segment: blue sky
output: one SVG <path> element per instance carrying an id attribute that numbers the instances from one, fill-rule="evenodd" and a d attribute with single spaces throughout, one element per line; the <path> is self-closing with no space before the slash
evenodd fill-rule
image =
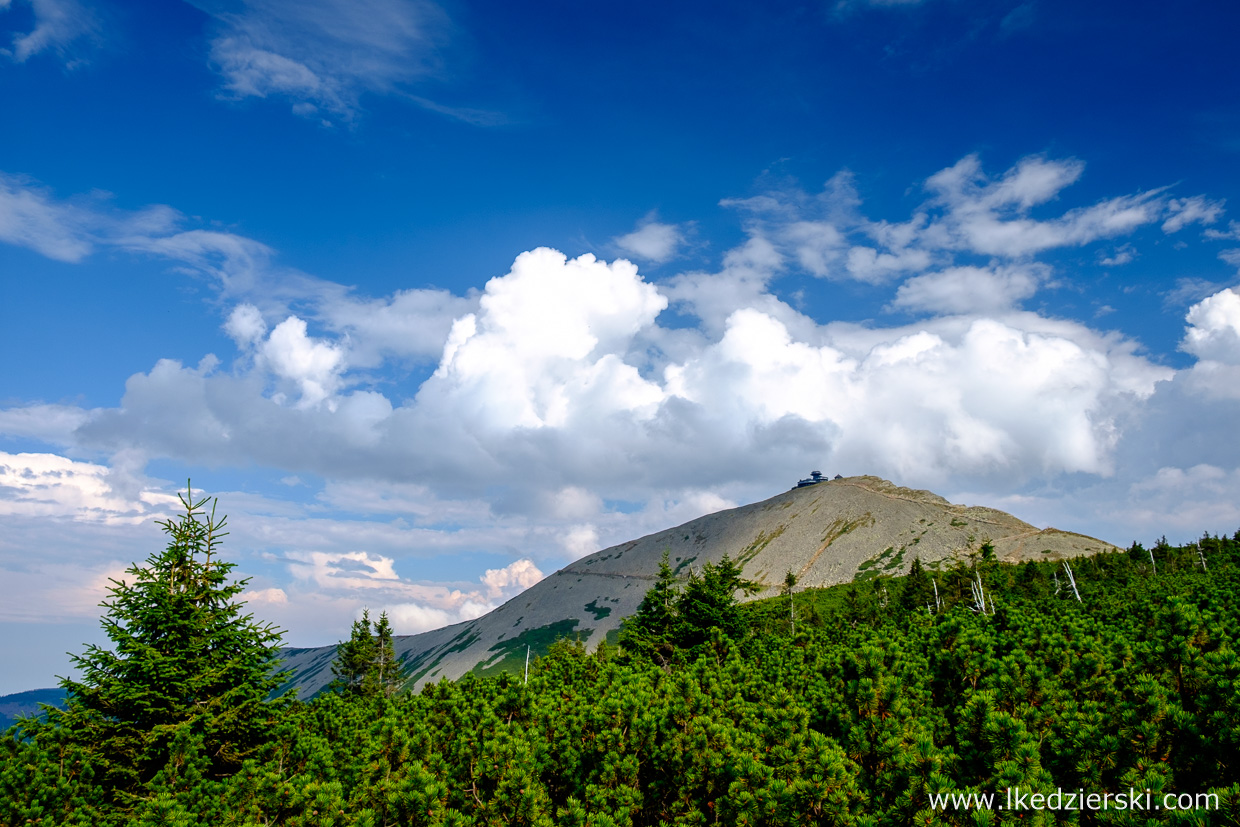
<path id="1" fill-rule="evenodd" d="M 232 516 L 228 550 L 251 581 L 250 606 L 300 646 L 338 641 L 362 607 L 387 611 L 406 634 L 478 615 L 560 566 L 595 549 L 781 490 L 810 471 L 874 475 L 1123 544 L 1240 528 L 1240 455 L 1234 434 L 1240 396 L 1239 68 L 1232 54 L 1239 13 L 1220 3 L 921 2 L 516 4 L 394 0 L 228 0 L 157 4 L 83 0 L 0 0 L 0 591 L 0 693 L 48 685 L 96 630 L 106 580 L 160 546 L 157 527 L 187 476 Z"/>

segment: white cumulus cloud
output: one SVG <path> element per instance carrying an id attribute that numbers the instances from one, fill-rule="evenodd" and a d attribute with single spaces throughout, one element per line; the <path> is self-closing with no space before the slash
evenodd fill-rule
<path id="1" fill-rule="evenodd" d="M 1228 288 L 1212 295 L 1192 306 L 1185 317 L 1188 324 L 1181 348 L 1202 360 L 1240 366 L 1240 293 L 1234 288 Z"/>
<path id="2" fill-rule="evenodd" d="M 633 232 L 614 238 L 613 243 L 623 252 L 656 264 L 661 264 L 675 257 L 685 241 L 684 233 L 678 225 L 659 222 L 653 213 L 644 218 Z"/>
<path id="3" fill-rule="evenodd" d="M 972 313 L 991 313 L 1004 311 L 1035 294 L 1040 284 L 1048 278 L 1048 268 L 1035 266 L 1019 265 L 994 268 L 972 267 L 955 267 L 909 279 L 900 286 L 892 303 L 894 309 L 918 311 L 936 314 Z"/>
<path id="4" fill-rule="evenodd" d="M 583 415 L 593 418 L 615 410 L 652 414 L 663 394 L 624 359 L 631 340 L 667 306 L 667 300 L 637 275 L 637 268 L 622 259 L 607 265 L 588 254 L 571 261 L 557 251 L 543 248 L 519 255 L 508 275 L 488 282 L 478 313 L 460 318 L 452 328 L 439 369 L 420 391 L 418 399 L 485 433 L 494 429 L 560 427 Z"/>
<path id="5" fill-rule="evenodd" d="M 0 453 L 0 514 L 62 518 L 80 521 L 140 523 L 151 519 L 176 503 L 176 498 L 152 489 L 141 490 L 131 496 L 127 485 L 115 485 L 117 474 L 108 466 L 74 460 L 56 454 L 38 453 Z"/>
<path id="6" fill-rule="evenodd" d="M 527 559 L 520 559 L 501 569 L 487 569 L 480 579 L 486 588 L 486 596 L 493 600 L 500 597 L 509 597 L 534 585 L 543 579 L 544 575 L 533 562 Z"/>
<path id="7" fill-rule="evenodd" d="M 341 382 L 341 374 L 345 367 L 344 354 L 341 348 L 331 343 L 308 336 L 306 322 L 294 316 L 288 318 L 275 327 L 261 347 L 261 354 L 273 374 L 296 385 L 300 393 L 299 406 L 312 407 L 333 397 Z"/>

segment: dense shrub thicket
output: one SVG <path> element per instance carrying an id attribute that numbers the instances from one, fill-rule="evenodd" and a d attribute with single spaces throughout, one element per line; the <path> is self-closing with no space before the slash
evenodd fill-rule
<path id="1" fill-rule="evenodd" d="M 274 707 L 263 742 L 237 754 L 240 764 L 221 767 L 206 720 L 171 727 L 160 767 L 135 779 L 107 763 L 121 761 L 54 716 L 45 724 L 30 722 L 0 746 L 0 825 L 551 825 L 651 825 L 1240 824 L 1240 614 L 1240 532 L 1183 547 L 1157 546 L 1073 561 L 1070 568 L 1052 562 L 1002 565 L 983 553 L 950 569 L 798 592 L 740 607 L 732 597 L 745 585 L 731 563 L 707 569 L 687 584 L 661 580 L 615 649 L 560 641 L 528 674 L 443 681 L 414 694 L 350 691 Z M 1154 802 L 1165 793 L 1217 793 L 1218 807 L 1188 810 L 1022 811 L 932 807 L 932 796 L 953 792 L 998 793 L 1017 787 L 1029 793 L 1149 791 Z"/>

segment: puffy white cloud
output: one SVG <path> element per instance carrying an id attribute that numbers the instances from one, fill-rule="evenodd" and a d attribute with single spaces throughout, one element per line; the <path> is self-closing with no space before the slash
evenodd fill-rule
<path id="1" fill-rule="evenodd" d="M 240 348 L 249 348 L 261 341 L 267 331 L 267 325 L 259 309 L 253 305 L 247 303 L 243 303 L 234 308 L 224 326 L 225 330 Z"/>
<path id="2" fill-rule="evenodd" d="M 678 225 L 659 222 L 653 212 L 644 218 L 633 232 L 614 238 L 612 243 L 624 252 L 659 265 L 675 257 L 685 240 L 684 233 Z"/>
<path id="3" fill-rule="evenodd" d="M 279 588 L 267 588 L 255 590 L 248 589 L 241 595 L 241 599 L 248 603 L 253 604 L 288 605 L 288 597 L 285 591 Z"/>
<path id="4" fill-rule="evenodd" d="M 860 281 L 875 284 L 880 284 L 888 281 L 893 277 L 905 273 L 919 271 L 931 266 L 933 259 L 928 251 L 916 249 L 904 249 L 893 252 L 880 252 L 874 248 L 862 245 L 852 247 L 848 252 L 845 266 L 850 276 Z"/>
<path id="5" fill-rule="evenodd" d="M 394 630 L 401 634 L 414 634 L 439 628 L 461 620 L 471 619 L 452 612 L 411 602 L 406 602 L 386 606 L 385 610 Z"/>
<path id="6" fill-rule="evenodd" d="M 1108 473 L 1115 434 L 1114 415 L 1127 399 L 1150 395 L 1156 382 L 1171 376 L 1132 354 L 1133 344 L 1102 339 L 1076 324 L 1053 323 L 1030 314 L 1014 314 L 1002 320 L 957 317 L 899 330 L 834 329 L 827 345 L 816 347 L 793 340 L 779 322 L 753 311 L 737 311 L 719 345 L 668 376 L 671 390 L 746 428 L 794 419 L 808 423 L 821 440 L 820 455 L 847 467 L 872 469 L 901 479 L 940 480 L 951 474 L 988 474 L 1013 480 L 1033 471 Z"/>
<path id="7" fill-rule="evenodd" d="M 64 54 L 69 45 L 80 38 L 94 33 L 97 26 L 95 16 L 84 6 L 76 0 L 29 0 L 34 17 L 34 27 L 29 33 L 14 35 L 12 49 L 0 49 L 0 53 L 11 57 L 15 62 L 22 63 L 34 55 L 49 49 Z M 1 12 L 11 4 L 6 0 L 0 7 Z"/>
<path id="8" fill-rule="evenodd" d="M 527 559 L 520 559 L 501 569 L 488 569 L 480 578 L 487 590 L 487 597 L 493 600 L 500 597 L 509 597 L 534 585 L 543 579 L 544 575 L 533 562 Z"/>
<path id="9" fill-rule="evenodd" d="M 563 547 L 571 559 L 579 559 L 600 549 L 599 533 L 593 524 L 584 524 L 570 527 L 560 540 Z"/>
<path id="10" fill-rule="evenodd" d="M 1186 316 L 1188 325 L 1180 348 L 1202 360 L 1240 366 L 1240 293 L 1234 288 L 1228 288 L 1209 296 L 1191 307 Z"/>
<path id="11" fill-rule="evenodd" d="M 360 299 L 349 296 L 333 297 L 319 305 L 318 312 L 323 324 L 343 338 L 347 346 L 349 364 L 353 367 L 377 367 L 390 358 L 437 362 L 454 320 L 477 310 L 477 297 L 459 297 L 445 290 L 431 289 L 399 290 L 390 297 L 379 299 Z"/>
<path id="12" fill-rule="evenodd" d="M 52 445 L 65 446 L 74 443 L 74 432 L 91 419 L 93 412 L 66 405 L 33 404 L 14 408 L 0 409 L 0 433 L 14 437 L 35 439 Z"/>
<path id="13" fill-rule="evenodd" d="M 992 313 L 1006 310 L 1035 294 L 1039 285 L 1049 278 L 1049 268 L 1025 265 L 994 268 L 970 267 L 956 267 L 910 279 L 900 286 L 891 306 L 895 309 L 925 312 L 937 314 L 973 313 Z"/>
<path id="14" fill-rule="evenodd" d="M 785 228 L 783 235 L 791 244 L 796 260 L 803 269 L 817 276 L 825 277 L 831 274 L 837 261 L 842 257 L 848 248 L 847 239 L 844 233 L 828 222 L 822 221 L 794 221 Z"/>
<path id="15" fill-rule="evenodd" d="M 275 327 L 260 349 L 263 359 L 276 377 L 295 383 L 300 393 L 299 406 L 312 407 L 333 397 L 341 382 L 341 373 L 345 367 L 343 350 L 331 343 L 309 337 L 305 321 L 292 315 Z"/>
<path id="16" fill-rule="evenodd" d="M 624 358 L 632 338 L 667 306 L 667 299 L 638 276 L 636 268 L 623 259 L 607 265 L 588 254 L 570 261 L 561 253 L 544 248 L 519 255 L 508 275 L 489 281 L 477 312 L 455 322 L 436 373 L 419 391 L 419 401 L 483 433 L 514 428 L 561 427 L 580 414 L 596 418 L 617 410 L 651 416 L 662 395 L 657 385 L 643 378 Z"/>
<path id="17" fill-rule="evenodd" d="M 661 290 L 677 308 L 686 311 L 699 319 L 701 331 L 713 339 L 721 335 L 730 316 L 737 308 L 754 308 L 778 319 L 800 335 L 810 336 L 818 325 L 772 294 L 768 288 L 770 281 L 784 269 L 784 259 L 770 241 L 761 237 L 755 237 L 725 254 L 722 269 L 717 273 L 694 272 L 678 275 L 662 286 Z M 678 355 L 686 356 L 699 349 L 705 341 L 702 337 L 687 335 L 681 331 L 679 345 L 690 344 L 691 350 L 680 349 Z M 678 343 L 660 340 L 659 344 L 675 350 Z"/>
<path id="18" fill-rule="evenodd" d="M 166 360 L 130 379 L 120 408 L 95 412 L 76 431 L 83 444 L 110 451 L 130 445 L 147 455 L 273 465 L 288 473 L 317 473 L 337 481 L 330 490 L 338 498 L 350 478 L 412 485 L 379 510 L 426 501 L 419 513 L 432 514 L 427 486 L 449 501 L 474 502 L 498 482 L 507 493 L 492 499 L 493 515 L 535 515 L 566 527 L 551 542 L 575 555 L 602 538 L 601 497 L 643 501 L 657 491 L 713 480 L 708 490 L 748 479 L 753 486 L 799 472 L 806 451 L 824 460 L 926 482 L 972 473 L 1015 484 L 1035 473 L 1108 472 L 1122 412 L 1171 373 L 1136 355 L 1136 343 L 1010 309 L 1043 273 L 1031 265 L 949 270 L 907 283 L 896 297 L 901 306 L 954 315 L 896 328 L 814 323 L 762 288 L 777 255 L 755 239 L 733 254 L 720 274 L 683 277 L 665 287 L 669 296 L 701 316 L 723 315 L 731 298 L 741 307 L 677 338 L 657 323 L 669 300 L 624 260 L 606 264 L 588 255 L 572 260 L 546 248 L 518 256 L 510 273 L 488 282 L 473 311 L 455 321 L 436 372 L 408 399 L 395 402 L 374 390 L 350 390 L 346 345 L 311 336 L 303 319 L 288 317 L 255 346 L 254 365 L 237 373 L 220 373 L 210 359 L 193 369 Z M 288 383 L 297 404 L 284 404 L 280 383 Z M 260 329 L 252 311 L 241 311 L 247 320 L 247 332 Z M 652 355 L 649 348 L 662 341 L 672 350 Z"/>
<path id="19" fill-rule="evenodd" d="M 56 454 L 36 453 L 0 453 L 0 514 L 64 518 L 83 521 L 138 523 L 152 519 L 152 514 L 161 514 L 167 506 L 175 504 L 175 498 L 155 490 L 142 490 L 133 498 L 112 485 L 117 475 L 107 466 L 73 460 Z"/>
<path id="20" fill-rule="evenodd" d="M 439 7 L 425 0 L 247 0 L 228 5 L 214 0 L 195 0 L 196 4 L 215 17 L 217 30 L 211 42 L 210 57 L 223 78 L 226 91 L 237 98 L 280 96 L 292 99 L 294 113 L 312 116 L 321 111 L 347 120 L 355 115 L 363 92 L 387 92 L 436 70 L 437 52 L 447 32 L 448 20 Z"/>
<path id="21" fill-rule="evenodd" d="M 1187 327 L 1179 348 L 1199 359 L 1185 374 L 1185 385 L 1193 393 L 1206 398 L 1240 400 L 1240 292 L 1235 288 L 1226 288 L 1203 299 L 1191 307 L 1186 315 Z"/>

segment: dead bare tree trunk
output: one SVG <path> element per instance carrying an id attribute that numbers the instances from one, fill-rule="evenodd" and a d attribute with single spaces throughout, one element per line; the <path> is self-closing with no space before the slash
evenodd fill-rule
<path id="1" fill-rule="evenodd" d="M 973 598 L 973 605 L 971 608 L 976 612 L 984 615 L 987 614 L 986 607 L 986 599 L 980 573 L 975 574 L 975 580 L 970 580 L 970 585 Z"/>
<path id="2" fill-rule="evenodd" d="M 1074 594 L 1079 603 L 1083 603 L 1076 585 L 1074 575 L 1068 561 L 1064 560 L 1063 562 L 1063 566 L 1065 570 Z"/>

